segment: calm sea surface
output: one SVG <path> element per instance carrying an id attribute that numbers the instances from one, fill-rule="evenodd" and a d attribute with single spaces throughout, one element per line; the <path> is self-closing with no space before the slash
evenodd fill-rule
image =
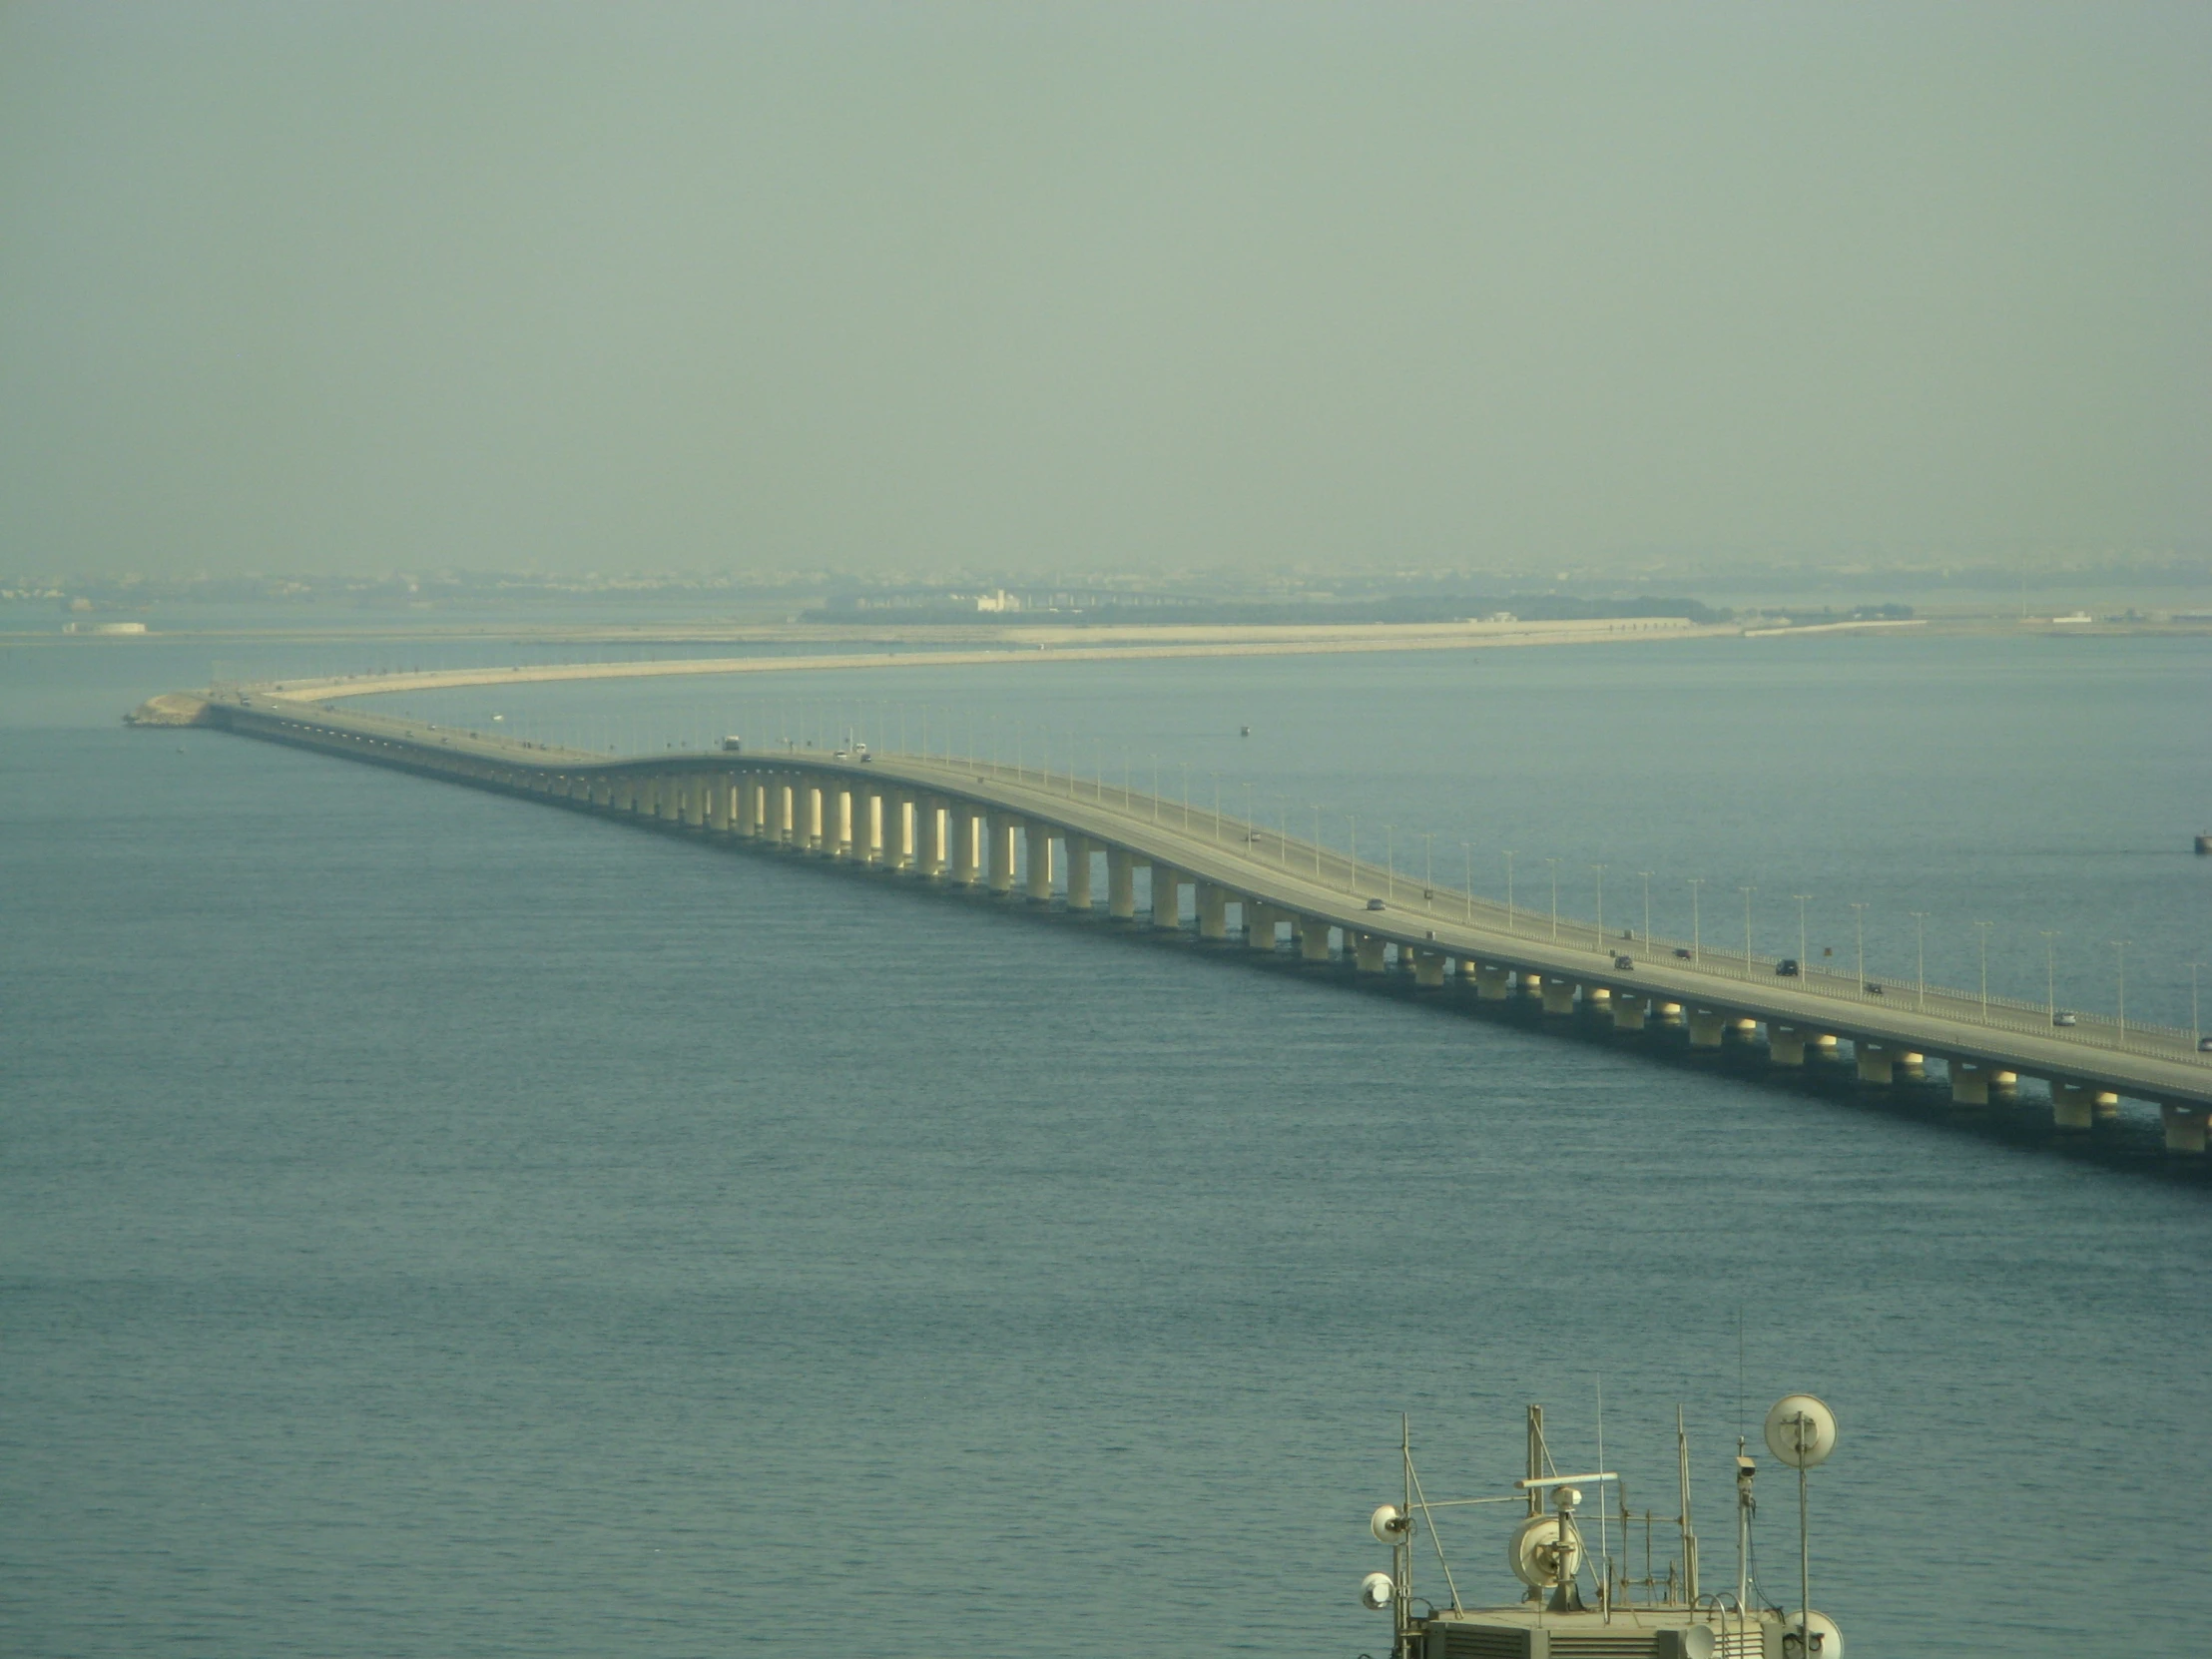
<path id="1" fill-rule="evenodd" d="M 2143 1117 L 2079 1149 L 1924 1092 L 1879 1105 L 1842 1083 L 1773 1084 L 1736 1058 L 1696 1065 L 1144 940 L 216 735 L 126 733 L 114 720 L 147 693 L 204 682 L 211 648 L 158 640 L 0 645 L 0 1651 L 13 1655 L 697 1655 L 847 1650 L 926 1655 L 1360 1654 L 1388 1639 L 1353 1593 L 1379 1559 L 1364 1517 L 1396 1490 L 1397 1412 L 1408 1411 L 1430 1496 L 1497 1492 L 1519 1471 L 1522 1403 L 1544 1403 L 1562 1464 L 1605 1453 L 1638 1508 L 1672 1509 L 1672 1410 L 1688 1407 L 1708 1585 L 1734 1580 L 1729 1473 L 1740 1416 L 1797 1387 L 1836 1405 L 1844 1441 L 1813 1485 L 1815 1595 L 1864 1655 L 2201 1653 L 2212 1603 L 2203 1511 L 2212 1494 L 2212 1186 L 2169 1167 Z M 2188 852 L 2212 818 L 2206 641 L 1827 639 L 1408 656 L 1017 667 L 445 693 L 386 705 L 600 748 L 905 734 L 1105 773 L 1253 815 L 1364 852 L 1502 895 L 1509 847 L 1519 901 L 1589 915 L 1602 864 L 1607 919 L 1677 931 L 1732 945 L 1787 951 L 1850 953 L 1863 909 L 1869 971 L 1911 975 L 1923 911 L 1929 976 L 1972 984 L 1985 920 L 1992 989 L 2041 998 L 2050 939 L 2060 1002 L 2109 1010 L 2124 958 L 2129 1017 L 2189 1024 L 2189 960 L 2212 960 L 2212 863 Z M 1795 1490 L 1767 1460 L 1758 1550 L 1774 1598 L 1795 1600 Z M 1457 1518 L 1443 1538 L 1469 1598 L 1506 1597 L 1503 1521 Z"/>

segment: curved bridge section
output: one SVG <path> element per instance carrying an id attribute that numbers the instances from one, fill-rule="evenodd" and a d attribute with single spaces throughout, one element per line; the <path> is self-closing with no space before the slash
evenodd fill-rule
<path id="1" fill-rule="evenodd" d="M 1187 912 L 1199 938 L 1353 964 L 1360 973 L 1405 973 L 1421 988 L 1454 984 L 1481 1001 L 1536 998 L 1547 1015 L 1604 1017 L 1622 1031 L 1683 1024 L 1693 1048 L 1763 1037 L 1771 1061 L 1793 1067 L 1847 1043 L 1861 1079 L 1882 1085 L 1939 1058 L 1962 1105 L 2005 1098 L 2023 1075 L 2047 1081 L 2056 1128 L 2087 1131 L 2129 1096 L 2159 1108 L 2169 1151 L 2202 1155 L 2212 1097 L 2212 1056 L 2198 1053 L 2190 1032 L 2087 1017 L 2061 1029 L 2042 1006 L 1903 981 L 1782 970 L 1775 960 L 1675 945 L 1433 887 L 1260 826 L 1087 778 L 936 755 L 707 754 L 616 760 L 249 692 L 197 703 L 191 722 L 604 815 L 640 819 L 741 841 L 1107 915 L 1124 923 L 1183 929 Z"/>

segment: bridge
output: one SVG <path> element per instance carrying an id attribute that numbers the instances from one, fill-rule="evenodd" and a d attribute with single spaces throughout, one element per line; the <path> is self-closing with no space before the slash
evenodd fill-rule
<path id="1" fill-rule="evenodd" d="M 2190 1031 L 2086 1015 L 2062 1026 L 2049 1006 L 1907 980 L 1841 974 L 1692 942 L 1664 940 L 1435 886 L 1261 825 L 1077 774 L 944 753 L 731 752 L 623 759 L 441 727 L 251 688 L 157 698 L 132 718 L 148 725 L 201 725 L 566 807 L 925 881 L 964 886 L 1132 926 L 1195 931 L 1198 939 L 1408 978 L 1416 988 L 1492 1002 L 1532 998 L 1548 1016 L 1603 1019 L 1619 1032 L 1683 1026 L 1694 1050 L 1761 1039 L 1772 1065 L 1797 1068 L 1848 1049 L 1861 1081 L 1886 1086 L 1939 1058 L 1960 1105 L 2015 1099 L 2022 1077 L 2045 1082 L 2055 1129 L 2085 1132 L 2118 1115 L 2123 1096 L 2157 1108 L 2170 1153 L 2204 1155 L 2212 1103 L 2212 1062 Z"/>

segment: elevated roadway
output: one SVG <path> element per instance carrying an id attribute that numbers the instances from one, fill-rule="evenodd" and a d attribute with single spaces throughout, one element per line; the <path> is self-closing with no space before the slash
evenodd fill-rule
<path id="1" fill-rule="evenodd" d="M 2212 1105 L 2212 1054 L 2199 1053 L 2191 1032 L 2085 1016 L 2060 1026 L 2046 1007 L 1944 987 L 1781 967 L 1776 959 L 1651 938 L 1436 887 L 1268 828 L 1084 777 L 942 755 L 721 753 L 614 759 L 258 692 L 159 699 L 141 714 L 157 722 L 199 724 L 601 814 L 686 827 L 706 834 L 1019 896 L 1137 924 L 1140 875 L 1146 924 L 1182 929 L 1187 909 L 1199 937 L 1353 964 L 1360 973 L 1397 972 L 1439 990 L 1452 980 L 1479 999 L 1537 998 L 1548 1015 L 1597 1015 L 1628 1031 L 1659 1023 L 1685 1025 L 1693 1048 L 1761 1036 L 1774 1063 L 1793 1067 L 1847 1044 L 1861 1079 L 1882 1085 L 1939 1058 L 1959 1103 L 2011 1098 L 2022 1076 L 2046 1082 L 2057 1128 L 2087 1131 L 2129 1097 L 2158 1108 L 2169 1151 L 2201 1155 Z"/>

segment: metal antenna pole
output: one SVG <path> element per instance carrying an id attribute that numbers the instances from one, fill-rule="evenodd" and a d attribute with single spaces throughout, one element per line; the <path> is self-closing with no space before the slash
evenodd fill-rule
<path id="1" fill-rule="evenodd" d="M 1797 1418 L 1796 1441 L 1799 1450 L 1798 1481 L 1800 1492 L 1801 1551 L 1801 1595 L 1799 1641 L 1800 1653 L 1810 1659 L 1809 1624 L 1811 1613 L 1809 1578 L 1809 1474 L 1803 1460 L 1808 1441 L 1806 1420 L 1802 1411 Z"/>
<path id="2" fill-rule="evenodd" d="M 1678 1473 L 1680 1506 L 1679 1525 L 1686 1602 L 1694 1607 L 1700 1599 L 1697 1543 L 1692 1527 L 1689 1453 L 1682 1405 L 1677 1405 Z"/>

